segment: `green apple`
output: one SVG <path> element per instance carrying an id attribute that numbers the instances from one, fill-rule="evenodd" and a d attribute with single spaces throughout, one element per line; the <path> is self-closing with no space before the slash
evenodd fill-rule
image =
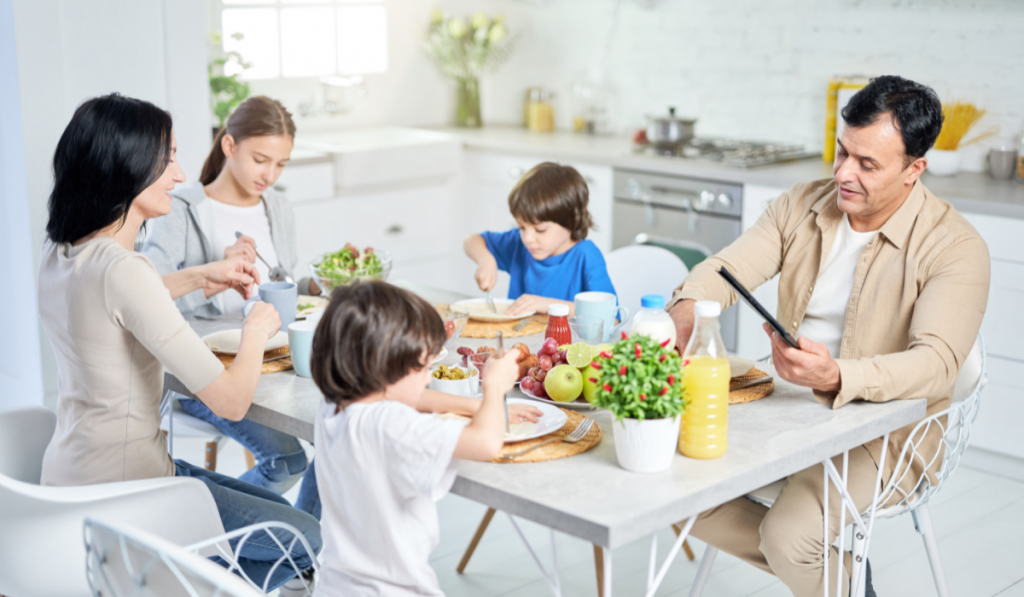
<path id="1" fill-rule="evenodd" d="M 553 400 L 561 402 L 570 402 L 576 400 L 581 394 L 583 390 L 583 375 L 580 370 L 570 365 L 564 364 L 556 366 L 548 372 L 544 382 L 544 387 L 549 397 Z"/>
<path id="2" fill-rule="evenodd" d="M 582 393 L 587 402 L 593 404 L 596 399 L 596 394 L 598 387 L 598 382 L 592 382 L 591 379 L 599 380 L 599 371 L 596 369 L 591 364 L 583 370 L 582 374 L 583 380 L 583 388 Z"/>

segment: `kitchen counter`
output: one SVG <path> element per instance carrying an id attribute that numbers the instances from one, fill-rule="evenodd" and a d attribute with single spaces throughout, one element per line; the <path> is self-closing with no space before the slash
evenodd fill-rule
<path id="1" fill-rule="evenodd" d="M 646 155 L 633 153 L 631 140 L 625 135 L 591 136 L 562 131 L 551 133 L 532 133 L 520 127 L 506 126 L 491 126 L 480 129 L 441 128 L 436 130 L 457 136 L 468 149 L 528 155 L 567 161 L 576 161 L 627 169 L 735 183 L 787 188 L 798 182 L 832 177 L 832 165 L 817 158 L 745 169 L 729 167 L 715 161 Z M 998 181 L 983 173 L 963 172 L 951 177 L 937 177 L 926 173 L 921 179 L 935 195 L 949 201 L 962 212 L 1024 219 L 1024 184 L 1013 181 Z"/>

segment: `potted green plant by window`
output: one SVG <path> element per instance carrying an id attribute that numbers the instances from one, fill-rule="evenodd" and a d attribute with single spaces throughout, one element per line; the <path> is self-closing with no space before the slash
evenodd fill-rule
<path id="1" fill-rule="evenodd" d="M 628 336 L 623 332 L 623 338 L 614 345 L 611 350 L 602 352 L 592 365 L 597 375 L 587 380 L 596 385 L 595 405 L 610 411 L 615 418 L 612 427 L 617 459 L 620 467 L 634 472 L 649 473 L 664 471 L 670 467 L 675 454 L 680 427 L 680 419 L 685 407 L 683 399 L 680 355 L 666 343 L 661 344 L 646 336 L 636 335 Z"/>
<path id="2" fill-rule="evenodd" d="M 251 92 L 249 84 L 239 79 L 239 74 L 251 67 L 251 63 L 246 62 L 237 51 L 224 52 L 220 33 L 211 31 L 209 39 L 216 57 L 208 64 L 208 76 L 211 95 L 211 108 L 218 122 L 218 126 L 213 128 L 213 134 L 215 138 L 220 128 L 224 126 L 229 115 L 237 106 L 249 96 Z M 245 38 L 241 33 L 236 33 L 230 36 L 238 42 Z M 225 66 L 230 64 L 236 72 L 230 75 L 226 74 Z"/>

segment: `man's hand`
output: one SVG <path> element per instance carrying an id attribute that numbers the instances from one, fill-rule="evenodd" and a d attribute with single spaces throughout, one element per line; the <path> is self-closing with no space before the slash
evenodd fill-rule
<path id="1" fill-rule="evenodd" d="M 762 327 L 770 337 L 772 346 L 773 364 L 781 378 L 793 384 L 824 392 L 835 392 L 841 389 L 841 379 L 839 366 L 825 346 L 803 337 L 798 338 L 799 349 L 791 348 L 766 322 Z"/>
<path id="2" fill-rule="evenodd" d="M 244 260 L 250 263 L 255 263 L 256 259 L 256 244 L 254 239 L 248 236 L 242 235 L 236 241 L 233 245 L 225 248 L 224 255 L 224 259 L 228 260 L 236 258 Z"/>
<path id="3" fill-rule="evenodd" d="M 670 309 L 669 313 L 676 326 L 677 336 L 677 350 L 681 356 L 692 334 L 695 323 L 694 315 L 695 301 L 691 299 L 687 299 L 679 302 Z"/>
<path id="4" fill-rule="evenodd" d="M 205 297 L 209 298 L 232 287 L 247 300 L 251 297 L 254 285 L 260 284 L 259 273 L 253 264 L 241 259 L 233 259 L 222 261 L 213 262 L 200 266 L 204 281 L 203 289 Z"/>

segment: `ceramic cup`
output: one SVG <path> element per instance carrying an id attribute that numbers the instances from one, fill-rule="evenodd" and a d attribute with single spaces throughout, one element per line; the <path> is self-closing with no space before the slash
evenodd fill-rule
<path id="1" fill-rule="evenodd" d="M 629 312 L 627 308 L 618 306 L 616 295 L 604 292 L 590 291 L 577 294 L 574 298 L 575 312 L 575 317 L 595 317 L 601 319 L 604 323 L 603 341 L 607 342 L 616 335 L 629 319 Z M 616 315 L 621 323 L 616 324 Z"/>
<path id="2" fill-rule="evenodd" d="M 1017 151 L 1013 148 L 1007 147 L 991 148 L 988 155 L 991 177 L 1000 180 L 1010 180 L 1013 176 L 1017 158 Z"/>
<path id="3" fill-rule="evenodd" d="M 317 322 L 303 321 L 297 321 L 288 325 L 287 329 L 291 359 L 296 375 L 303 377 L 311 377 L 311 356 L 314 333 L 317 327 Z"/>
<path id="4" fill-rule="evenodd" d="M 258 300 L 271 304 L 279 314 L 282 329 L 287 329 L 289 325 L 295 321 L 297 306 L 297 285 L 290 282 L 272 282 L 259 286 L 258 294 L 249 299 L 242 307 L 243 317 L 251 310 L 251 305 Z"/>

